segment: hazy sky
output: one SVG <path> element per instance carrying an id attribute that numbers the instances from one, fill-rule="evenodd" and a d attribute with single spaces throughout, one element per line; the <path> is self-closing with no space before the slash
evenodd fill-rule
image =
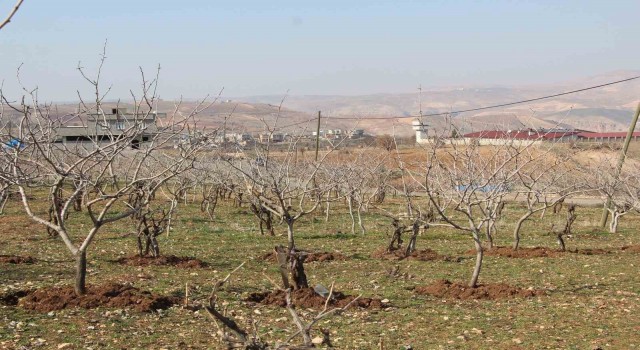
<path id="1" fill-rule="evenodd" d="M 140 91 L 139 65 L 151 76 L 156 66 L 161 64 L 160 95 L 168 99 L 184 96 L 195 99 L 225 87 L 225 96 L 291 93 L 295 95 L 312 94 L 364 94 L 382 92 L 414 92 L 417 86 L 496 85 L 522 85 L 562 81 L 595 75 L 614 70 L 639 68 L 640 1 L 601 0 L 597 1 L 439 1 L 317 0 L 313 1 L 245 0 L 224 1 L 186 0 L 179 1 L 123 0 L 98 1 L 82 0 L 26 0 L 13 21 L 0 32 L 0 79 L 4 80 L 4 92 L 17 96 L 16 69 L 22 63 L 22 81 L 29 89 L 38 85 L 41 100 L 74 100 L 78 89 L 88 97 L 91 88 L 80 77 L 76 69 L 79 61 L 91 72 L 95 72 L 104 41 L 108 38 L 107 55 L 103 76 L 105 87 L 113 85 L 111 98 L 128 98 L 130 89 Z M 4 18 L 16 0 L 0 0 L 0 18 Z"/>

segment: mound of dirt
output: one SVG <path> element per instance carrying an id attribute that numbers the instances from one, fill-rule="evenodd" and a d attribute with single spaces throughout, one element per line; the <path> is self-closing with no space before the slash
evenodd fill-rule
<path id="1" fill-rule="evenodd" d="M 411 260 L 426 261 L 446 261 L 457 262 L 461 261 L 461 258 L 451 257 L 452 256 L 441 255 L 435 251 L 430 249 L 416 250 L 409 256 L 405 258 L 404 255 L 404 250 L 400 250 L 400 249 L 389 252 L 387 252 L 386 248 L 382 248 L 375 251 L 372 255 L 372 257 L 377 259 L 398 260 L 407 259 Z"/>
<path id="2" fill-rule="evenodd" d="M 139 312 L 149 312 L 161 309 L 165 309 L 179 302 L 179 298 L 173 297 L 157 296 L 147 291 L 143 291 L 131 286 L 112 283 L 108 283 L 100 286 L 89 286 L 85 295 L 77 296 L 74 291 L 73 287 L 56 287 L 36 290 L 27 294 L 19 300 L 18 305 L 24 308 L 41 312 L 47 312 L 77 307 L 89 309 L 98 307 L 121 308 L 132 308 Z"/>
<path id="3" fill-rule="evenodd" d="M 628 246 L 624 246 L 620 248 L 621 251 L 635 253 L 640 253 L 640 245 L 630 245 Z"/>
<path id="4" fill-rule="evenodd" d="M 21 264 L 32 264 L 34 263 L 38 260 L 30 256 L 22 257 L 24 256 L 10 255 L 0 255 L 0 263 Z"/>
<path id="5" fill-rule="evenodd" d="M 480 285 L 475 288 L 471 288 L 466 285 L 451 282 L 447 280 L 439 280 L 432 284 L 424 286 L 419 286 L 414 289 L 416 293 L 424 295 L 429 295 L 441 298 L 447 298 L 467 300 L 467 299 L 486 300 L 491 300 L 520 297 L 532 297 L 545 294 L 544 291 L 536 290 L 523 289 L 504 284 L 494 284 Z"/>
<path id="6" fill-rule="evenodd" d="M 292 291 L 292 302 L 295 306 L 299 307 L 317 309 L 322 309 L 327 299 L 319 295 L 311 288 L 306 288 Z M 271 292 L 266 292 L 252 293 L 246 300 L 246 301 L 270 305 L 276 305 L 282 307 L 286 307 L 286 292 L 282 290 Z M 379 299 L 361 297 L 352 304 L 352 307 L 379 309 L 387 306 Z M 333 291 L 333 299 L 329 303 L 330 306 L 337 307 L 344 307 L 357 297 L 349 296 L 339 292 Z"/>
<path id="7" fill-rule="evenodd" d="M 306 259 L 305 257 L 305 262 L 317 262 L 338 261 L 343 261 L 349 259 L 345 255 L 335 252 L 307 252 Z M 262 260 L 275 262 L 277 261 L 275 252 L 269 252 L 271 253 L 264 254 L 261 258 Z"/>
<path id="8" fill-rule="evenodd" d="M 143 256 L 145 257 L 137 256 L 124 257 L 117 260 L 117 263 L 129 266 L 174 266 L 180 268 L 203 268 L 209 266 L 201 260 L 191 257 L 180 257 L 173 255 L 169 255 L 157 257 Z"/>

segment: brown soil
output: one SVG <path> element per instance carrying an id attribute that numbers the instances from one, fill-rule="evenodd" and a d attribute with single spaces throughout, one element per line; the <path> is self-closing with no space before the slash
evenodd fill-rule
<path id="1" fill-rule="evenodd" d="M 292 291 L 292 302 L 296 307 L 300 307 L 316 309 L 322 309 L 327 299 L 319 295 L 311 288 L 306 288 Z M 271 292 L 252 293 L 246 300 L 246 301 L 270 305 L 276 305 L 282 307 L 286 307 L 286 293 L 282 290 Z M 379 299 L 364 298 L 361 297 L 352 304 L 352 307 L 379 309 L 388 306 Z M 333 291 L 333 299 L 328 305 L 335 307 L 344 307 L 356 297 L 354 296 L 349 296 L 339 292 Z"/>
<path id="2" fill-rule="evenodd" d="M 24 256 L 8 255 L 0 255 L 0 263 L 21 264 L 32 264 L 34 263 L 38 260 L 30 256 L 22 257 Z"/>
<path id="3" fill-rule="evenodd" d="M 579 249 L 567 250 L 567 252 L 578 254 L 587 255 L 601 255 L 613 253 L 610 251 L 605 249 L 595 248 L 585 248 L 583 249 Z"/>
<path id="4" fill-rule="evenodd" d="M 562 252 L 558 250 L 544 247 L 521 247 L 517 249 L 519 250 L 514 250 L 510 247 L 501 246 L 497 246 L 491 249 L 485 248 L 484 253 L 485 256 L 495 256 L 513 258 L 525 258 L 548 257 L 556 257 L 562 254 Z M 476 253 L 475 249 L 471 249 L 466 252 L 467 255 L 475 255 Z"/>
<path id="5" fill-rule="evenodd" d="M 610 251 L 596 248 L 593 249 L 589 248 L 568 250 L 565 252 L 555 249 L 544 247 L 521 247 L 514 251 L 511 247 L 497 246 L 491 249 L 485 248 L 484 253 L 485 256 L 495 256 L 513 258 L 526 258 L 549 257 L 557 257 L 567 253 L 571 253 L 587 255 L 599 255 L 612 253 Z M 475 255 L 476 253 L 475 248 L 464 252 L 468 255 Z"/>
<path id="6" fill-rule="evenodd" d="M 627 246 L 620 247 L 621 251 L 635 253 L 640 253 L 640 245 L 631 245 Z"/>
<path id="7" fill-rule="evenodd" d="M 304 262 L 320 262 L 335 261 L 339 261 L 348 260 L 347 256 L 340 253 L 334 252 L 307 252 L 307 254 Z M 261 258 L 266 261 L 271 261 L 276 262 L 276 256 L 275 252 L 269 252 L 271 253 L 264 254 Z"/>
<path id="8" fill-rule="evenodd" d="M 44 289 L 40 289 L 29 293 L 24 297 L 19 300 L 18 305 L 24 308 L 41 312 L 47 312 L 77 307 L 89 309 L 98 307 L 119 308 L 132 308 L 139 312 L 150 312 L 159 309 L 165 309 L 179 302 L 178 298 L 172 297 L 157 296 L 147 291 L 142 291 L 134 287 L 130 286 L 112 283 L 108 283 L 100 286 L 89 286 L 85 295 L 77 296 L 74 291 L 73 287 L 56 287 Z"/>
<path id="9" fill-rule="evenodd" d="M 409 257 L 405 258 L 410 260 L 429 261 L 450 261 L 457 262 L 461 261 L 461 258 L 451 257 L 452 256 L 441 255 L 437 252 L 430 249 L 425 249 L 423 250 L 415 250 Z M 405 259 L 404 254 L 404 250 L 395 250 L 391 252 L 387 252 L 385 248 L 381 248 L 373 253 L 371 257 L 379 259 L 396 260 L 400 260 Z"/>
<path id="10" fill-rule="evenodd" d="M 143 257 L 137 256 L 124 257 L 117 260 L 118 263 L 129 266 L 174 266 L 180 268 L 203 268 L 207 266 L 207 264 L 201 260 L 191 257 L 179 257 L 174 255 L 170 255 L 157 257 L 151 257 L 147 256 Z"/>
<path id="11" fill-rule="evenodd" d="M 11 291 L 0 295 L 0 305 L 14 306 L 18 304 L 19 299 L 28 295 L 31 291 L 27 290 L 18 290 L 14 291 Z"/>
<path id="12" fill-rule="evenodd" d="M 468 299 L 477 299 L 490 300 L 519 297 L 532 297 L 545 294 L 545 292 L 540 290 L 535 290 L 523 289 L 504 284 L 494 284 L 480 285 L 475 288 L 471 288 L 466 285 L 451 282 L 447 280 L 439 280 L 432 284 L 424 286 L 419 286 L 415 288 L 416 293 L 424 295 L 429 295 L 441 298 L 447 298 L 467 300 Z"/>

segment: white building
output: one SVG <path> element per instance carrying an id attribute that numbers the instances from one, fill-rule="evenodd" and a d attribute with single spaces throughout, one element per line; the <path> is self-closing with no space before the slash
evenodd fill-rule
<path id="1" fill-rule="evenodd" d="M 416 134 L 416 142 L 419 144 L 429 143 L 428 134 L 428 125 L 426 124 L 422 121 L 418 119 L 415 119 L 412 123 L 412 127 Z"/>

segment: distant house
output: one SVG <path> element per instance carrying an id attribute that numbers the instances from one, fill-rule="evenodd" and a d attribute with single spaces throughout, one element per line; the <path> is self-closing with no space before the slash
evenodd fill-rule
<path id="1" fill-rule="evenodd" d="M 285 135 L 281 133 L 273 133 L 271 136 L 271 141 L 274 142 L 284 142 L 285 140 Z"/>
<path id="2" fill-rule="evenodd" d="M 263 133 L 259 135 L 259 141 L 262 143 L 272 142 L 275 143 L 284 142 L 285 140 L 285 135 L 280 133 Z"/>
<path id="3" fill-rule="evenodd" d="M 331 140 L 336 139 L 340 139 L 343 135 L 343 131 L 340 129 L 334 129 L 332 130 L 327 130 L 325 135 L 323 135 L 325 139 Z"/>
<path id="4" fill-rule="evenodd" d="M 364 137 L 365 133 L 365 130 L 363 129 L 353 129 L 349 134 L 349 138 L 354 139 L 356 139 Z"/>
<path id="5" fill-rule="evenodd" d="M 219 143 L 226 142 L 232 142 L 237 143 L 243 145 L 245 145 L 250 142 L 254 140 L 251 134 L 247 133 L 228 133 L 226 134 L 222 135 L 221 134 Z"/>
<path id="6" fill-rule="evenodd" d="M 156 134 L 158 130 L 156 122 L 159 115 L 167 115 L 154 112 L 142 113 L 137 113 L 127 112 L 126 108 L 112 108 L 109 113 L 100 113 L 90 114 L 87 119 L 86 125 L 80 126 L 64 126 L 56 130 L 56 141 L 64 144 L 79 143 L 110 142 L 133 128 L 140 128 L 136 131 L 137 137 L 131 142 L 131 147 L 137 149 L 143 143 L 148 141 Z"/>

